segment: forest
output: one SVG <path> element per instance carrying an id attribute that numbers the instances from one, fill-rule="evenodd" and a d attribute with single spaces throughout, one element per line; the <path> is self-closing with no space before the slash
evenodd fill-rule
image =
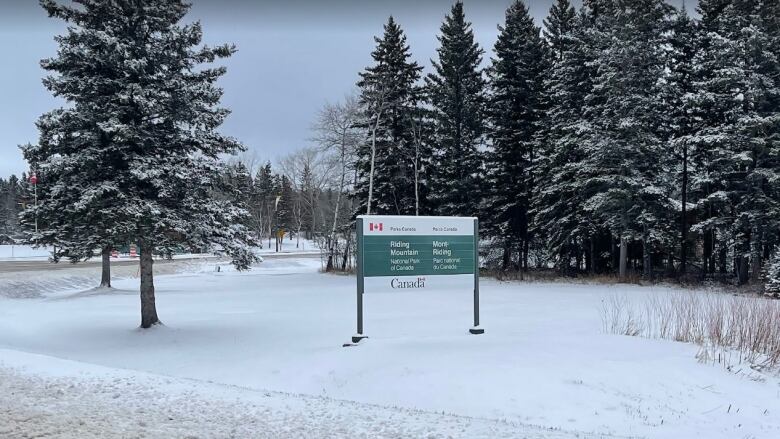
<path id="1" fill-rule="evenodd" d="M 523 1 L 514 2 L 507 10 L 493 48 L 478 47 L 463 4 L 457 1 L 441 22 L 437 53 L 428 71 L 416 60 L 400 23 L 390 16 L 377 37 L 369 66 L 356 74 L 356 90 L 339 102 L 324 104 L 312 125 L 310 145 L 272 162 L 244 153 L 220 170 L 222 189 L 210 195 L 245 207 L 247 215 L 236 215 L 262 246 L 274 246 L 277 239 L 315 239 L 321 246 L 328 270 L 350 270 L 352 262 L 354 217 L 359 214 L 478 216 L 485 269 L 521 278 L 531 270 L 563 276 L 614 276 L 621 280 L 676 280 L 687 283 L 710 281 L 763 288 L 771 295 L 780 292 L 780 3 L 773 0 L 699 0 L 696 12 L 674 7 L 661 0 L 585 0 L 578 10 L 567 0 L 556 0 L 540 27 Z M 16 214 L 31 202 L 29 185 L 25 176 L 0 181 L 0 240 L 21 239 L 30 217 Z M 46 192 L 46 171 L 38 169 L 39 191 Z"/>

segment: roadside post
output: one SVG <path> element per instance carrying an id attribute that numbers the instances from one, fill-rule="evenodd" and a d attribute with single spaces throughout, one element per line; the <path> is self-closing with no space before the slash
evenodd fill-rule
<path id="1" fill-rule="evenodd" d="M 356 287 L 357 331 L 352 337 L 352 343 L 358 343 L 366 337 L 364 329 L 364 295 L 366 291 L 389 291 L 413 289 L 473 290 L 473 325 L 469 330 L 469 334 L 483 334 L 484 330 L 480 325 L 479 292 L 479 223 L 476 217 L 439 217 L 362 215 L 357 217 L 356 224 L 357 245 L 356 252 L 357 283 Z"/>

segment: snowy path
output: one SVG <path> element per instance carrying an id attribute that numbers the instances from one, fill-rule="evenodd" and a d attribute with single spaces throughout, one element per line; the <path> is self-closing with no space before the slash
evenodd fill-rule
<path id="1" fill-rule="evenodd" d="M 314 397 L 263 391 L 101 367 L 38 355 L 0 349 L 0 437 L 9 439 L 26 438 L 98 439 L 107 438 L 307 438 L 524 438 L 557 439 L 598 437 L 525 426 L 514 426 L 506 422 L 416 411 Z"/>
<path id="2" fill-rule="evenodd" d="M 39 389 L 76 378 L 79 395 L 110 412 L 112 404 L 134 404 L 96 390 L 117 387 L 112 382 L 114 372 L 133 385 L 131 393 L 160 392 L 155 413 L 164 413 L 179 404 L 165 396 L 175 387 L 206 389 L 191 399 L 220 413 L 232 411 L 228 403 L 248 404 L 238 413 L 252 413 L 262 423 L 265 389 L 276 391 L 272 408 L 292 407 L 273 414 L 279 425 L 310 410 L 332 413 L 333 404 L 354 410 L 326 427 L 337 430 L 347 418 L 349 426 L 378 412 L 375 422 L 343 435 L 355 436 L 383 425 L 391 432 L 420 437 L 414 416 L 442 412 L 459 416 L 419 422 L 436 426 L 431 431 L 457 432 L 467 420 L 475 429 L 453 437 L 497 437 L 485 428 L 495 425 L 539 426 L 546 429 L 649 438 L 734 438 L 775 439 L 780 437 L 780 379 L 770 374 L 727 372 L 722 366 L 697 363 L 695 345 L 604 334 L 599 316 L 602 299 L 618 293 L 629 299 L 672 292 L 669 288 L 559 284 L 500 283 L 486 279 L 482 286 L 482 321 L 487 334 L 470 336 L 471 300 L 469 293 L 408 291 L 366 295 L 366 332 L 371 338 L 356 348 L 340 347 L 354 332 L 355 277 L 320 274 L 319 259 L 269 259 L 251 272 L 214 271 L 163 276 L 156 278 L 158 311 L 166 326 L 152 331 L 138 331 L 138 279 L 115 281 L 116 290 L 50 294 L 34 299 L 0 299 L 0 362 L 31 377 L 29 408 L 18 417 L 33 416 L 38 405 L 54 416 L 62 410 Z M 8 360 L 14 351 L 45 355 L 33 371 L 27 363 Z M 72 369 L 51 357 L 73 360 L 73 374 L 58 378 L 59 368 Z M 25 385 L 19 374 L 5 372 L 4 381 Z M 90 367 L 89 378 L 85 380 L 80 367 Z M 131 405 L 121 405 L 119 409 L 134 413 Z M 90 414 L 90 409 L 76 405 L 77 409 Z"/>

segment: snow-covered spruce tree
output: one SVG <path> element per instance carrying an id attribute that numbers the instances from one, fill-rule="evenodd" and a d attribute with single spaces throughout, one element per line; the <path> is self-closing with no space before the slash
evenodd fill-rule
<path id="1" fill-rule="evenodd" d="M 254 179 L 254 187 L 255 199 L 251 207 L 256 236 L 260 239 L 264 237 L 268 237 L 268 246 L 270 246 L 273 206 L 276 194 L 274 191 L 274 177 L 270 160 L 258 169 Z"/>
<path id="2" fill-rule="evenodd" d="M 112 249 L 128 243 L 131 235 L 126 224 L 120 220 L 120 208 L 124 201 L 116 181 L 118 161 L 113 159 L 117 151 L 102 127 L 110 122 L 107 114 L 103 113 L 101 105 L 114 90 L 96 88 L 90 91 L 90 102 L 65 93 L 85 93 L 77 90 L 94 80 L 96 69 L 82 70 L 83 64 L 74 60 L 84 55 L 78 53 L 81 44 L 70 43 L 77 38 L 72 35 L 67 39 L 60 39 L 61 50 L 58 59 L 43 60 L 42 67 L 56 74 L 44 79 L 45 86 L 56 95 L 65 97 L 74 104 L 69 108 L 58 108 L 43 115 L 38 119 L 39 139 L 38 144 L 22 146 L 23 155 L 33 169 L 37 169 L 40 185 L 38 206 L 28 205 L 22 214 L 28 241 L 34 245 L 53 246 L 52 260 L 58 261 L 64 258 L 74 263 L 92 257 L 96 251 L 101 253 L 101 287 L 111 287 L 110 256 Z"/>
<path id="3" fill-rule="evenodd" d="M 661 184 L 660 174 L 665 170 L 668 159 L 658 127 L 664 116 L 659 84 L 665 70 L 663 51 L 670 7 L 661 0 L 627 0 L 599 5 L 612 8 L 596 18 L 596 24 L 589 29 L 591 50 L 595 50 L 593 87 L 586 97 L 586 108 L 584 112 L 589 124 L 589 131 L 583 144 L 584 158 L 578 165 L 578 176 L 585 198 L 585 209 L 597 225 L 610 231 L 620 242 L 619 271 L 621 279 L 625 279 L 628 245 L 633 240 L 639 240 L 643 245 L 643 264 L 646 276 L 651 276 L 651 249 L 665 233 L 671 207 L 668 189 Z"/>
<path id="4" fill-rule="evenodd" d="M 780 65 L 776 56 L 778 40 L 776 6 L 762 0 L 719 2 L 701 1 L 702 35 L 696 65 L 697 70 L 696 93 L 693 99 L 700 122 L 690 139 L 698 152 L 694 158 L 697 165 L 697 175 L 691 190 L 697 193 L 699 216 L 703 219 L 693 228 L 704 235 L 705 254 L 708 258 L 710 272 L 715 270 L 716 260 L 721 272 L 725 273 L 731 264 L 739 285 L 758 280 L 763 262 L 778 240 L 777 234 L 780 209 L 778 202 L 779 158 L 778 134 L 780 127 Z"/>
<path id="5" fill-rule="evenodd" d="M 548 61 L 546 43 L 542 40 L 540 28 L 535 25 L 524 2 L 517 0 L 507 9 L 505 25 L 499 27 L 500 32 L 494 48 L 495 56 L 489 69 L 490 91 L 488 110 L 492 148 L 486 171 L 486 187 L 490 188 L 486 198 L 485 216 L 488 233 L 501 241 L 504 249 L 502 268 L 507 269 L 513 263 L 513 253 L 518 252 L 518 268 L 527 268 L 529 244 L 532 238 L 530 231 L 531 219 L 529 213 L 531 195 L 535 186 L 533 180 L 535 157 L 540 141 L 541 130 L 545 106 L 543 83 Z"/>
<path id="6" fill-rule="evenodd" d="M 680 274 L 684 275 L 687 269 L 690 245 L 689 234 L 691 223 L 690 207 L 693 206 L 688 192 L 692 171 L 691 166 L 692 146 L 690 136 L 695 128 L 697 121 L 691 98 L 695 93 L 694 57 L 697 51 L 697 30 L 696 23 L 689 15 L 685 7 L 675 11 L 672 18 L 668 41 L 667 64 L 667 73 L 663 87 L 666 102 L 665 135 L 675 154 L 674 160 L 676 164 L 674 167 L 676 182 L 671 185 L 675 187 L 674 193 L 679 199 L 679 238 L 674 241 L 679 242 Z"/>
<path id="7" fill-rule="evenodd" d="M 551 50 L 551 56 L 557 61 L 563 59 L 566 51 L 572 43 L 572 35 L 575 25 L 576 11 L 569 0 L 555 0 L 548 13 L 548 15 L 544 20 L 544 25 L 543 34 Z"/>
<path id="8" fill-rule="evenodd" d="M 421 171 L 415 167 L 413 147 L 415 147 L 413 122 L 418 119 L 416 111 L 420 97 L 420 87 L 416 85 L 422 69 L 416 62 L 410 61 L 411 56 L 404 32 L 391 16 L 384 28 L 383 38 L 374 37 L 377 45 L 372 54 L 374 64 L 360 73 L 361 80 L 357 83 L 360 90 L 360 101 L 363 108 L 368 134 L 365 144 L 359 148 L 357 164 L 358 174 L 356 195 L 361 213 L 376 214 L 416 214 L 415 206 L 420 204 L 420 198 L 426 194 L 419 185 L 415 191 L 415 175 Z"/>
<path id="9" fill-rule="evenodd" d="M 582 190 L 576 177 L 576 165 L 583 156 L 580 146 L 582 138 L 581 121 L 584 98 L 591 86 L 587 54 L 582 37 L 589 19 L 584 8 L 578 16 L 567 0 L 558 0 L 551 8 L 545 23 L 545 38 L 550 48 L 551 61 L 545 83 L 545 92 L 548 108 L 544 123 L 544 139 L 537 163 L 537 188 L 532 199 L 534 210 L 534 230 L 537 235 L 544 236 L 548 254 L 562 272 L 570 271 L 572 259 L 579 261 L 587 243 L 592 245 L 592 231 L 582 209 Z M 592 255 L 588 251 L 586 259 L 587 269 L 593 270 Z M 594 249 L 589 244 L 587 250 Z"/>
<path id="10" fill-rule="evenodd" d="M 768 268 L 766 269 L 765 284 L 764 290 L 765 294 L 776 298 L 780 298 L 780 252 L 775 252 L 768 265 Z"/>
<path id="11" fill-rule="evenodd" d="M 59 49 L 57 56 L 42 62 L 44 68 L 57 74 L 47 78 L 44 83 L 53 93 L 69 102 L 73 110 L 56 110 L 41 119 L 43 137 L 41 144 L 25 150 L 43 168 L 57 172 L 45 203 L 59 203 L 58 197 L 73 184 L 89 195 L 81 202 L 88 205 L 106 194 L 119 200 L 110 210 L 112 225 L 107 235 L 135 241 L 140 247 L 141 299 L 141 327 L 148 328 L 159 323 L 155 302 L 153 278 L 153 253 L 169 255 L 179 244 L 228 254 L 239 269 L 247 268 L 257 258 L 250 249 L 251 239 L 243 225 L 246 209 L 214 194 L 226 189 L 221 184 L 225 166 L 217 157 L 243 149 L 239 142 L 215 132 L 229 112 L 218 106 L 222 91 L 214 84 L 225 72 L 224 68 L 207 68 L 202 65 L 231 55 L 235 50 L 232 46 L 201 47 L 202 32 L 199 24 L 180 24 L 190 6 L 182 0 L 80 0 L 78 7 L 64 6 L 50 0 L 41 3 L 50 15 L 69 23 L 67 34 L 57 38 Z M 58 229 L 71 236 L 69 231 L 91 221 L 100 213 L 98 205 L 75 214 L 69 209 L 59 217 Z M 99 186 L 89 184 L 94 169 L 106 169 Z M 76 142 L 72 138 L 91 134 L 99 143 Z M 86 122 L 90 132 L 69 130 Z M 91 116 L 85 121 L 77 120 L 85 113 Z"/>
<path id="12" fill-rule="evenodd" d="M 284 239 L 280 232 L 287 232 L 295 229 L 295 222 L 293 216 L 297 195 L 293 189 L 291 181 L 287 176 L 283 175 L 275 175 L 274 180 L 274 195 L 271 200 L 273 209 L 271 213 L 272 215 L 272 232 L 278 240 Z"/>
<path id="13" fill-rule="evenodd" d="M 430 194 L 429 201 L 436 212 L 442 215 L 474 215 L 478 213 L 481 197 L 482 153 L 479 148 L 484 142 L 483 135 L 485 131 L 485 84 L 480 66 L 483 52 L 475 41 L 471 25 L 465 18 L 462 2 L 458 1 L 452 8 L 450 14 L 446 16 L 439 35 L 438 61 L 432 61 L 434 72 L 426 77 L 426 95 L 433 110 L 434 128 L 432 158 L 433 164 L 430 171 Z"/>
<path id="14" fill-rule="evenodd" d="M 17 176 L 12 173 L 7 181 L 0 185 L 0 231 L 7 243 L 18 238 L 21 230 L 18 217 L 20 205 L 20 191 L 19 180 Z"/>

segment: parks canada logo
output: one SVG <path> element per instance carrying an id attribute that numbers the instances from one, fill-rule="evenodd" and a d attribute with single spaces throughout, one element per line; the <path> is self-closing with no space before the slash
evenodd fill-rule
<path id="1" fill-rule="evenodd" d="M 397 278 L 393 278 L 390 283 L 391 288 L 396 289 L 416 289 L 425 288 L 425 277 L 419 277 L 415 280 L 411 281 L 407 281 L 401 280 Z"/>

